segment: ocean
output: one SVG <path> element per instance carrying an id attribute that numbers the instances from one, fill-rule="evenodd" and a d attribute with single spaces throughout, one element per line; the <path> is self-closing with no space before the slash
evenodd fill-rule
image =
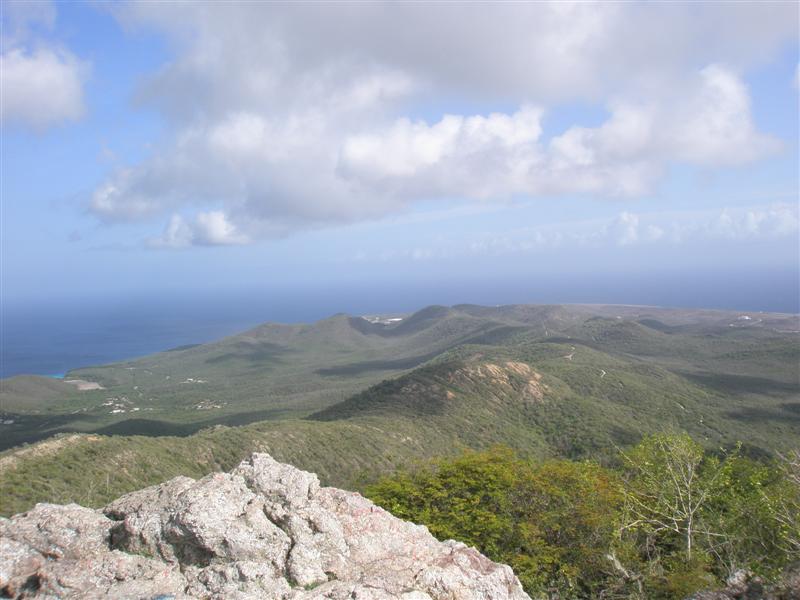
<path id="1" fill-rule="evenodd" d="M 431 304 L 472 303 L 490 305 L 517 303 L 611 303 L 798 313 L 800 302 L 800 285 L 795 272 L 783 272 L 744 276 L 716 273 L 682 273 L 629 277 L 625 274 L 563 279 L 552 277 L 510 281 L 402 285 L 394 282 L 372 282 L 358 285 L 324 286 L 286 286 L 279 289 L 244 290 L 146 295 L 127 297 L 14 302 L 3 299 L 0 324 L 0 378 L 23 374 L 63 376 L 68 370 L 132 358 L 188 344 L 203 343 L 240 332 L 263 322 L 312 322 L 342 311 L 352 315 L 410 312 Z"/>

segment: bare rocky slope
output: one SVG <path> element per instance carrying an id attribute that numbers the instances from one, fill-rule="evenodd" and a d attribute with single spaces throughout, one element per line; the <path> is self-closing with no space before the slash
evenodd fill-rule
<path id="1" fill-rule="evenodd" d="M 270 599 L 457 600 L 466 599 L 519 600 L 527 598 L 510 567 L 492 562 L 475 550 L 455 541 L 438 542 L 424 527 L 397 519 L 358 494 L 320 485 L 317 476 L 278 462 L 266 454 L 254 454 L 229 473 L 215 473 L 198 480 L 182 477 L 125 495 L 98 511 L 75 505 L 39 504 L 29 512 L 0 520 L 0 598 L 98 598 L 178 600 L 183 598 Z"/>

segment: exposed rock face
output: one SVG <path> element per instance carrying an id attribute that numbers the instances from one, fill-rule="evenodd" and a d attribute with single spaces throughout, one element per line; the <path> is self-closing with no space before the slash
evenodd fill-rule
<path id="1" fill-rule="evenodd" d="M 525 363 L 513 361 L 508 361 L 502 364 L 496 364 L 487 362 L 469 365 L 450 374 L 449 383 L 458 383 L 464 380 L 475 382 L 489 382 L 494 389 L 502 391 L 512 397 L 516 397 L 529 404 L 535 404 L 543 401 L 547 386 L 541 382 L 542 376 Z"/>
<path id="2" fill-rule="evenodd" d="M 472 600 L 521 600 L 527 598 L 510 567 L 494 563 L 475 550 L 453 541 L 439 542 L 423 527 L 399 520 L 356 493 L 320 486 L 317 476 L 277 462 L 265 454 L 255 454 L 229 474 L 215 473 L 198 481 L 183 477 L 123 496 L 99 511 L 73 505 L 39 504 L 30 512 L 0 520 L 0 596 L 15 598 L 101 598 L 171 600 L 187 598 L 246 599 Z"/>

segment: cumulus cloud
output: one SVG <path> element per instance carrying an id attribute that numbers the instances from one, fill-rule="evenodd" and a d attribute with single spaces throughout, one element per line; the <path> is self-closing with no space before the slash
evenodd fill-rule
<path id="1" fill-rule="evenodd" d="M 524 107 L 512 115 L 494 113 L 486 117 L 478 115 L 471 116 L 447 115 L 437 123 L 430 125 L 422 121 L 413 122 L 404 117 L 382 131 L 345 137 L 342 143 L 339 164 L 339 174 L 373 191 L 387 191 L 405 197 L 455 194 L 475 198 L 488 198 L 530 191 L 527 181 L 529 174 L 540 160 L 541 150 L 538 143 L 541 132 L 542 110 L 534 107 Z"/>
<path id="2" fill-rule="evenodd" d="M 622 246 L 633 244 L 639 240 L 639 216 L 628 212 L 622 212 L 610 227 L 611 235 L 616 238 L 616 242 Z"/>
<path id="3" fill-rule="evenodd" d="M 39 48 L 29 53 L 20 49 L 14 49 L 4 53 L 0 58 L 2 65 L 0 72 L 0 86 L 3 90 L 2 107 L 0 118 L 4 123 L 11 122 L 21 123 L 40 130 L 59 123 L 80 118 L 85 111 L 82 87 L 82 64 L 68 52 Z"/>
<path id="4" fill-rule="evenodd" d="M 674 152 L 676 158 L 691 163 L 713 166 L 735 165 L 749 162 L 777 150 L 779 146 L 777 140 L 758 133 L 751 118 L 749 94 L 743 82 L 735 74 L 719 65 L 710 65 L 700 72 L 701 84 L 696 95 L 689 98 L 685 105 L 680 105 L 669 125 L 669 132 L 665 133 L 665 145 Z"/>
<path id="5" fill-rule="evenodd" d="M 158 248 L 182 248 L 194 245 L 240 245 L 248 242 L 247 237 L 240 233 L 228 219 L 224 212 L 218 211 L 197 213 L 193 221 L 188 221 L 178 214 L 173 214 L 160 237 L 149 240 L 149 245 Z"/>
<path id="6" fill-rule="evenodd" d="M 713 167 L 742 164 L 773 153 L 779 148 L 778 140 L 759 133 L 752 122 L 748 92 L 736 74 L 716 64 L 703 68 L 681 92 L 681 99 L 668 98 L 637 104 L 619 104 L 613 107 L 609 120 L 595 128 L 573 127 L 544 144 L 540 139 L 543 110 L 525 106 L 512 115 L 492 114 L 487 117 L 448 115 L 433 125 L 401 119 L 383 131 L 344 138 L 340 159 L 340 173 L 376 192 L 390 192 L 406 197 L 457 196 L 473 198 L 486 198 L 578 192 L 630 196 L 646 193 L 669 162 L 678 161 Z"/>
<path id="7" fill-rule="evenodd" d="M 8 33 L 3 41 L 0 72 L 0 88 L 2 95 L 0 106 L 0 122 L 20 124 L 39 130 L 68 121 L 80 118 L 85 112 L 83 83 L 89 66 L 69 51 L 52 42 L 48 42 L 42 32 L 52 29 L 56 16 L 54 4 L 46 2 L 9 2 L 3 16 Z"/>
<path id="8" fill-rule="evenodd" d="M 602 241 L 622 246 L 660 242 L 669 244 L 715 241 L 774 240 L 796 235 L 800 229 L 800 208 L 796 205 L 779 203 L 771 205 L 752 207 L 727 207 L 719 211 L 694 211 L 666 214 L 639 214 L 623 211 L 595 236 L 581 236 L 582 241 Z"/>
<path id="9" fill-rule="evenodd" d="M 384 249 L 373 255 L 362 250 L 351 258 L 359 262 L 371 261 L 384 262 L 426 259 L 444 259 L 462 256 L 498 256 L 536 254 L 550 255 L 554 252 L 603 252 L 611 250 L 638 252 L 648 248 L 667 248 L 670 252 L 681 246 L 690 249 L 707 248 L 708 244 L 722 241 L 745 242 L 777 242 L 789 240 L 800 232 L 800 208 L 794 204 L 779 203 L 771 205 L 748 207 L 730 207 L 717 211 L 686 211 L 667 213 L 636 213 L 624 210 L 611 219 L 580 220 L 494 232 L 485 232 L 479 235 L 470 235 L 468 240 L 444 237 L 429 246 L 419 245 L 403 249 Z"/>
<path id="10" fill-rule="evenodd" d="M 772 206 L 746 209 L 736 209 L 726 208 L 721 211 L 715 219 L 698 227 L 686 227 L 690 232 L 699 230 L 702 234 L 713 237 L 737 240 L 783 237 L 797 234 L 800 229 L 800 208 L 795 204 L 777 204 Z"/>
<path id="11" fill-rule="evenodd" d="M 621 246 L 654 243 L 685 243 L 724 240 L 740 241 L 747 240 L 774 240 L 796 235 L 800 229 L 800 208 L 796 205 L 779 203 L 771 205 L 752 207 L 727 207 L 719 211 L 691 211 L 680 213 L 637 214 L 626 211 L 621 213 L 604 228 L 600 234 L 591 238 L 584 235 L 582 239 L 596 241 L 601 240 Z"/>
<path id="12" fill-rule="evenodd" d="M 178 55 L 142 88 L 138 99 L 165 112 L 175 135 L 148 160 L 118 172 L 95 191 L 90 207 L 100 218 L 111 221 L 217 211 L 245 238 L 253 240 L 307 228 L 374 218 L 402 210 L 414 201 L 456 197 L 498 202 L 512 197 L 579 193 L 631 197 L 650 192 L 671 161 L 714 167 L 744 164 L 776 151 L 777 141 L 756 131 L 751 115 L 749 94 L 738 72 L 768 58 L 796 29 L 789 18 L 792 8 L 777 4 L 772 12 L 745 5 L 513 4 L 492 6 L 439 4 L 420 10 L 419 5 L 395 3 L 317 5 L 281 4 L 196 5 L 132 3 L 116 10 L 126 24 L 154 28 L 172 38 Z M 573 99 L 600 103 L 609 109 L 609 119 L 597 128 L 571 127 L 551 139 L 542 139 L 542 120 L 548 106 Z M 518 105 L 511 113 L 449 114 L 429 121 L 409 116 L 413 108 L 440 97 Z M 196 227 L 181 222 L 170 237 L 185 243 L 211 243 L 212 238 L 181 233 Z"/>

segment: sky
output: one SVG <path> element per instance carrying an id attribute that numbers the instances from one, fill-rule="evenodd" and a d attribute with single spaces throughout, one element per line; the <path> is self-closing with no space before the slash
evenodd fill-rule
<path id="1" fill-rule="evenodd" d="M 736 305 L 732 296 L 779 290 L 775 307 L 793 311 L 798 303 L 799 233 L 798 119 L 800 7 L 796 2 L 413 3 L 5 2 L 2 8 L 2 107 L 2 292 L 4 303 L 57 302 L 78 299 L 154 298 L 183 291 L 202 295 L 275 288 L 313 294 L 329 286 L 368 294 L 371 287 L 447 290 L 446 301 L 526 301 L 524 294 L 498 293 L 516 282 L 547 282 L 547 301 L 623 301 L 626 297 L 593 294 L 604 281 L 642 287 L 661 277 L 677 287 L 731 285 L 695 303 Z M 652 303 L 682 302 L 665 292 Z"/>

